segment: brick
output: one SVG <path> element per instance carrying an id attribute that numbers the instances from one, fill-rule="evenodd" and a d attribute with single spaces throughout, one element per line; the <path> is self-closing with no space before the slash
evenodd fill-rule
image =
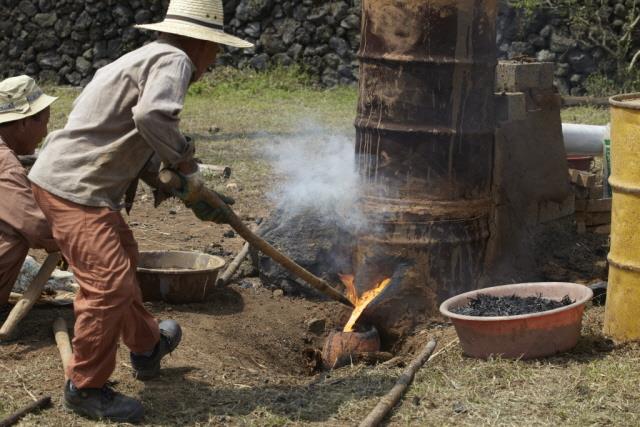
<path id="1" fill-rule="evenodd" d="M 611 212 L 612 206 L 612 199 L 592 199 L 587 201 L 586 206 L 586 212 Z"/>
<path id="2" fill-rule="evenodd" d="M 584 171 L 573 169 L 569 169 L 569 173 L 571 181 L 573 184 L 579 187 L 586 188 L 590 189 L 594 187 L 596 183 L 596 175 L 592 173 Z"/>
<path id="3" fill-rule="evenodd" d="M 592 232 L 592 233 L 604 235 L 609 235 L 611 232 L 611 226 L 610 224 L 606 224 L 604 225 L 588 227 L 588 231 Z"/>
<path id="4" fill-rule="evenodd" d="M 585 224 L 588 226 L 593 226 L 609 224 L 611 223 L 611 216 L 610 212 L 602 213 L 595 212 L 597 213 L 589 213 L 585 215 Z"/>
<path id="5" fill-rule="evenodd" d="M 496 90 L 510 92 L 524 92 L 531 89 L 541 88 L 553 88 L 553 74 L 554 70 L 553 63 L 542 63 L 538 62 L 528 63 L 522 63 L 515 61 L 500 61 L 496 68 Z"/>
<path id="6" fill-rule="evenodd" d="M 575 211 L 578 212 L 586 212 L 587 208 L 588 200 L 586 199 L 576 199 L 575 204 Z"/>
<path id="7" fill-rule="evenodd" d="M 524 93 L 519 92 L 511 93 L 513 92 L 495 93 L 496 120 L 499 122 L 525 120 L 527 111 L 526 108 L 526 98 Z"/>

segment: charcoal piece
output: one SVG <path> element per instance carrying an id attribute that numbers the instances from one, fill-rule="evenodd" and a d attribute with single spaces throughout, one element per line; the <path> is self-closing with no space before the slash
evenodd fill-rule
<path id="1" fill-rule="evenodd" d="M 560 301 L 544 298 L 540 295 L 525 297 L 521 297 L 514 295 L 501 297 L 484 294 L 479 294 L 474 298 L 470 298 L 468 304 L 463 306 L 453 308 L 451 311 L 457 314 L 472 316 L 487 317 L 508 316 L 528 314 L 542 312 L 559 308 L 569 305 L 575 302 L 566 294 Z"/>

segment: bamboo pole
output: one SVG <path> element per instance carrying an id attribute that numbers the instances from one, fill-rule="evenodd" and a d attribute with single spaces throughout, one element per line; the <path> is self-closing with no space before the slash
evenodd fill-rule
<path id="1" fill-rule="evenodd" d="M 431 340 L 426 345 L 422 351 L 409 365 L 398 379 L 395 385 L 386 395 L 382 397 L 380 401 L 376 406 L 360 424 L 359 427 L 374 427 L 378 425 L 400 400 L 408 387 L 411 383 L 416 373 L 430 357 L 436 346 L 436 340 Z"/>

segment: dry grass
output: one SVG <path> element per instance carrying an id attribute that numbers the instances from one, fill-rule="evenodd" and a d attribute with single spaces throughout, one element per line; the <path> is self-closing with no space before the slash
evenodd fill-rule
<path id="1" fill-rule="evenodd" d="M 437 351 L 450 344 L 422 369 L 400 405 L 391 414 L 388 425 L 639 425 L 640 417 L 635 407 L 640 395 L 638 365 L 640 349 L 636 344 L 611 350 L 601 336 L 603 308 L 591 308 L 586 313 L 584 336 L 577 349 L 567 355 L 538 361 L 474 360 L 463 356 L 450 326 L 430 329 L 414 340 L 426 342 L 429 336 L 441 337 Z M 198 309 L 191 313 L 188 338 L 199 335 L 222 347 L 210 351 L 187 341 L 168 362 L 163 379 L 144 385 L 131 381 L 127 368 L 119 365 L 115 378 L 121 381 L 120 390 L 142 398 L 149 413 L 147 425 L 229 425 L 252 426 L 315 425 L 341 426 L 357 424 L 392 386 L 402 368 L 348 366 L 326 376 L 309 377 L 286 374 L 286 359 L 277 366 L 266 366 L 268 373 L 259 365 L 248 363 L 247 369 L 229 369 L 226 361 L 242 356 L 224 351 L 224 341 L 250 340 L 242 326 L 224 336 L 212 329 L 207 317 L 215 316 L 235 319 L 239 314 L 225 311 L 222 305 L 198 316 Z M 188 98 L 183 117 L 183 130 L 196 136 L 199 156 L 208 163 L 227 164 L 233 167 L 233 180 L 241 186 L 239 201 L 241 209 L 249 212 L 273 180 L 267 164 L 256 154 L 260 145 L 269 143 L 279 135 L 293 135 L 304 130 L 304 121 L 310 117 L 330 129 L 352 134 L 356 95 L 354 87 L 323 91 L 302 84 L 297 75 L 264 76 L 265 81 L 249 81 L 243 76 L 226 75 L 208 80 L 194 89 Z M 29 402 L 28 390 L 54 394 L 55 408 L 26 418 L 22 425 L 96 425 L 60 409 L 59 387 L 62 382 L 56 348 L 47 330 L 19 344 L 0 347 L 0 417 Z M 48 88 L 62 99 L 54 106 L 51 128 L 63 126 L 76 90 L 66 88 Z M 606 111 L 572 107 L 562 113 L 566 122 L 606 123 Z M 48 324 L 57 313 L 39 309 L 37 319 L 30 315 L 31 325 Z M 263 346 L 255 349 L 257 356 L 270 350 Z M 246 292 L 241 295 L 247 304 L 254 297 Z M 126 361 L 126 350 L 121 348 L 119 361 Z M 187 314 L 172 312 L 175 318 Z"/>
<path id="2" fill-rule="evenodd" d="M 638 425 L 640 417 L 635 409 L 640 392 L 636 384 L 639 378 L 636 368 L 640 351 L 636 345 L 612 349 L 601 335 L 603 308 L 592 308 L 587 311 L 584 323 L 583 338 L 575 350 L 565 355 L 536 361 L 477 360 L 464 357 L 457 346 L 435 360 L 419 374 L 412 388 L 392 418 L 392 424 L 414 425 L 421 419 L 425 425 L 528 425 Z"/>
<path id="3" fill-rule="evenodd" d="M 582 124 L 605 125 L 610 121 L 609 110 L 610 109 L 602 107 L 580 106 L 562 109 L 562 121 L 566 123 L 578 123 Z"/>

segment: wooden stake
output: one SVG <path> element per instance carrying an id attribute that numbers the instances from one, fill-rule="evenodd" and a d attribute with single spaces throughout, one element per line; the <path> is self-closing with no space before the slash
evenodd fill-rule
<path id="1" fill-rule="evenodd" d="M 359 427 L 374 427 L 378 425 L 400 400 L 413 379 L 416 373 L 424 364 L 429 358 L 433 352 L 436 346 L 436 340 L 431 340 L 426 345 L 420 354 L 412 361 L 399 378 L 394 386 L 386 395 L 382 397 L 380 401 L 364 420 L 359 425 Z"/>
<path id="2" fill-rule="evenodd" d="M 72 354 L 72 350 L 70 338 L 69 338 L 67 325 L 65 321 L 62 317 L 58 317 L 53 324 L 53 329 L 56 343 L 59 351 L 63 366 L 65 382 L 67 378 L 67 368 L 71 358 Z"/>
<path id="3" fill-rule="evenodd" d="M 216 282 L 216 287 L 222 287 L 227 285 L 249 252 L 250 248 L 250 245 L 247 241 L 243 246 L 241 250 L 223 273 L 223 274 L 219 276 Z M 251 228 L 251 231 L 257 234 L 260 229 L 259 224 L 262 224 L 262 219 L 259 219 L 254 227 Z"/>
<path id="4" fill-rule="evenodd" d="M 227 285 L 234 274 L 237 270 L 244 259 L 247 255 L 250 249 L 250 245 L 247 241 L 241 250 L 220 277 L 217 278 L 216 285 L 217 287 L 221 287 Z"/>
<path id="5" fill-rule="evenodd" d="M 37 274 L 27 288 L 22 297 L 15 305 L 4 323 L 0 329 L 0 340 L 5 340 L 11 338 L 18 324 L 29 312 L 33 306 L 39 299 L 46 283 L 55 269 L 56 265 L 61 258 L 59 251 L 48 255 L 44 263 L 41 267 Z"/>
<path id="6" fill-rule="evenodd" d="M 8 427 L 13 425 L 17 423 L 22 417 L 31 412 L 47 407 L 51 404 L 51 396 L 45 396 L 36 401 L 33 402 L 21 409 L 13 413 L 7 417 L 0 421 L 0 427 Z"/>

